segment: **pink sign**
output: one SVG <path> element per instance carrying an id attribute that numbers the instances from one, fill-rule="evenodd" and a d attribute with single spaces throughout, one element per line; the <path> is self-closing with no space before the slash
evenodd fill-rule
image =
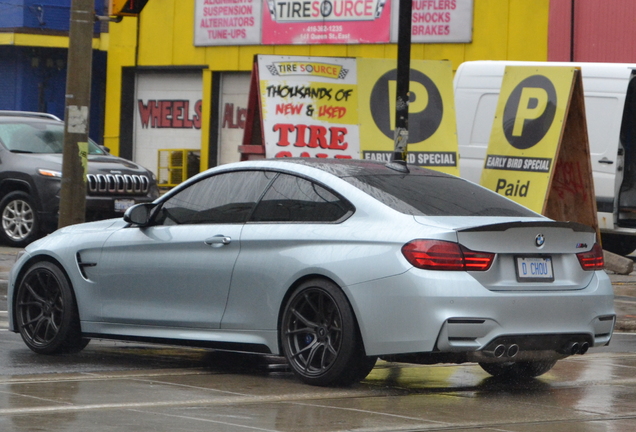
<path id="1" fill-rule="evenodd" d="M 262 44 L 332 44 L 373 43 L 388 43 L 390 39 L 390 27 L 391 23 L 390 10 L 390 0 L 263 0 L 262 17 Z"/>

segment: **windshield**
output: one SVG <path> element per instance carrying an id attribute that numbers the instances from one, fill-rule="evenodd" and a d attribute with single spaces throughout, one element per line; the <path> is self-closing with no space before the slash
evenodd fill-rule
<path id="1" fill-rule="evenodd" d="M 16 153 L 57 153 L 61 154 L 63 152 L 64 132 L 64 123 L 35 122 L 23 121 L 21 122 L 0 123 L 0 142 L 10 151 Z M 95 143 L 89 139 L 89 154 L 94 155 L 104 155 L 108 154 Z"/>

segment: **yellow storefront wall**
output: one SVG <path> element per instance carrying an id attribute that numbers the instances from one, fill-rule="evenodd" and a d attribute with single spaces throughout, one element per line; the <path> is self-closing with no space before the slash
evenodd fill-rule
<path id="1" fill-rule="evenodd" d="M 211 106 L 211 73 L 226 71 L 251 71 L 254 54 L 317 56 L 343 56 L 364 58 L 397 59 L 397 44 L 357 45 L 312 45 L 195 47 L 193 43 L 194 37 L 194 0 L 149 0 L 139 18 L 125 17 L 121 23 L 111 23 L 109 30 L 110 36 L 108 54 L 105 131 L 104 143 L 115 154 L 119 154 L 119 139 L 122 73 L 122 67 L 195 66 L 207 67 L 203 74 L 203 103 L 201 144 L 201 162 L 208 160 L 209 123 Z M 473 42 L 465 44 L 413 44 L 411 51 L 412 59 L 431 60 L 450 60 L 455 71 L 463 61 L 478 60 L 528 60 L 547 61 L 549 0 L 474 0 Z"/>

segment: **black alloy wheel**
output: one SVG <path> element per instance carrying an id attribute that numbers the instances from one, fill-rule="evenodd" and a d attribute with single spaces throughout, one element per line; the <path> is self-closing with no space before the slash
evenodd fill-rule
<path id="1" fill-rule="evenodd" d="M 313 385 L 327 386 L 332 385 L 349 385 L 362 379 L 369 373 L 375 364 L 376 357 L 367 357 L 364 352 L 354 316 L 348 301 L 339 287 L 327 280 L 315 279 L 304 283 L 295 290 L 288 302 L 283 313 L 280 331 L 283 352 L 295 374 L 304 382 Z"/>
<path id="2" fill-rule="evenodd" d="M 33 351 L 40 354 L 54 354 L 76 352 L 84 348 L 88 343 L 89 339 L 82 339 L 78 314 L 74 297 L 69 283 L 65 275 L 58 266 L 50 262 L 43 261 L 32 265 L 18 284 L 15 305 L 17 326 L 22 337 L 27 346 Z"/>

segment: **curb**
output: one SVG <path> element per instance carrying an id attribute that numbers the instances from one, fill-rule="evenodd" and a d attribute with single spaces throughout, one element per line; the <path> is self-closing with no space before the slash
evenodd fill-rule
<path id="1" fill-rule="evenodd" d="M 632 259 L 618 255 L 608 251 L 603 250 L 605 265 L 605 269 L 611 271 L 620 275 L 628 275 L 634 271 L 634 263 Z"/>

